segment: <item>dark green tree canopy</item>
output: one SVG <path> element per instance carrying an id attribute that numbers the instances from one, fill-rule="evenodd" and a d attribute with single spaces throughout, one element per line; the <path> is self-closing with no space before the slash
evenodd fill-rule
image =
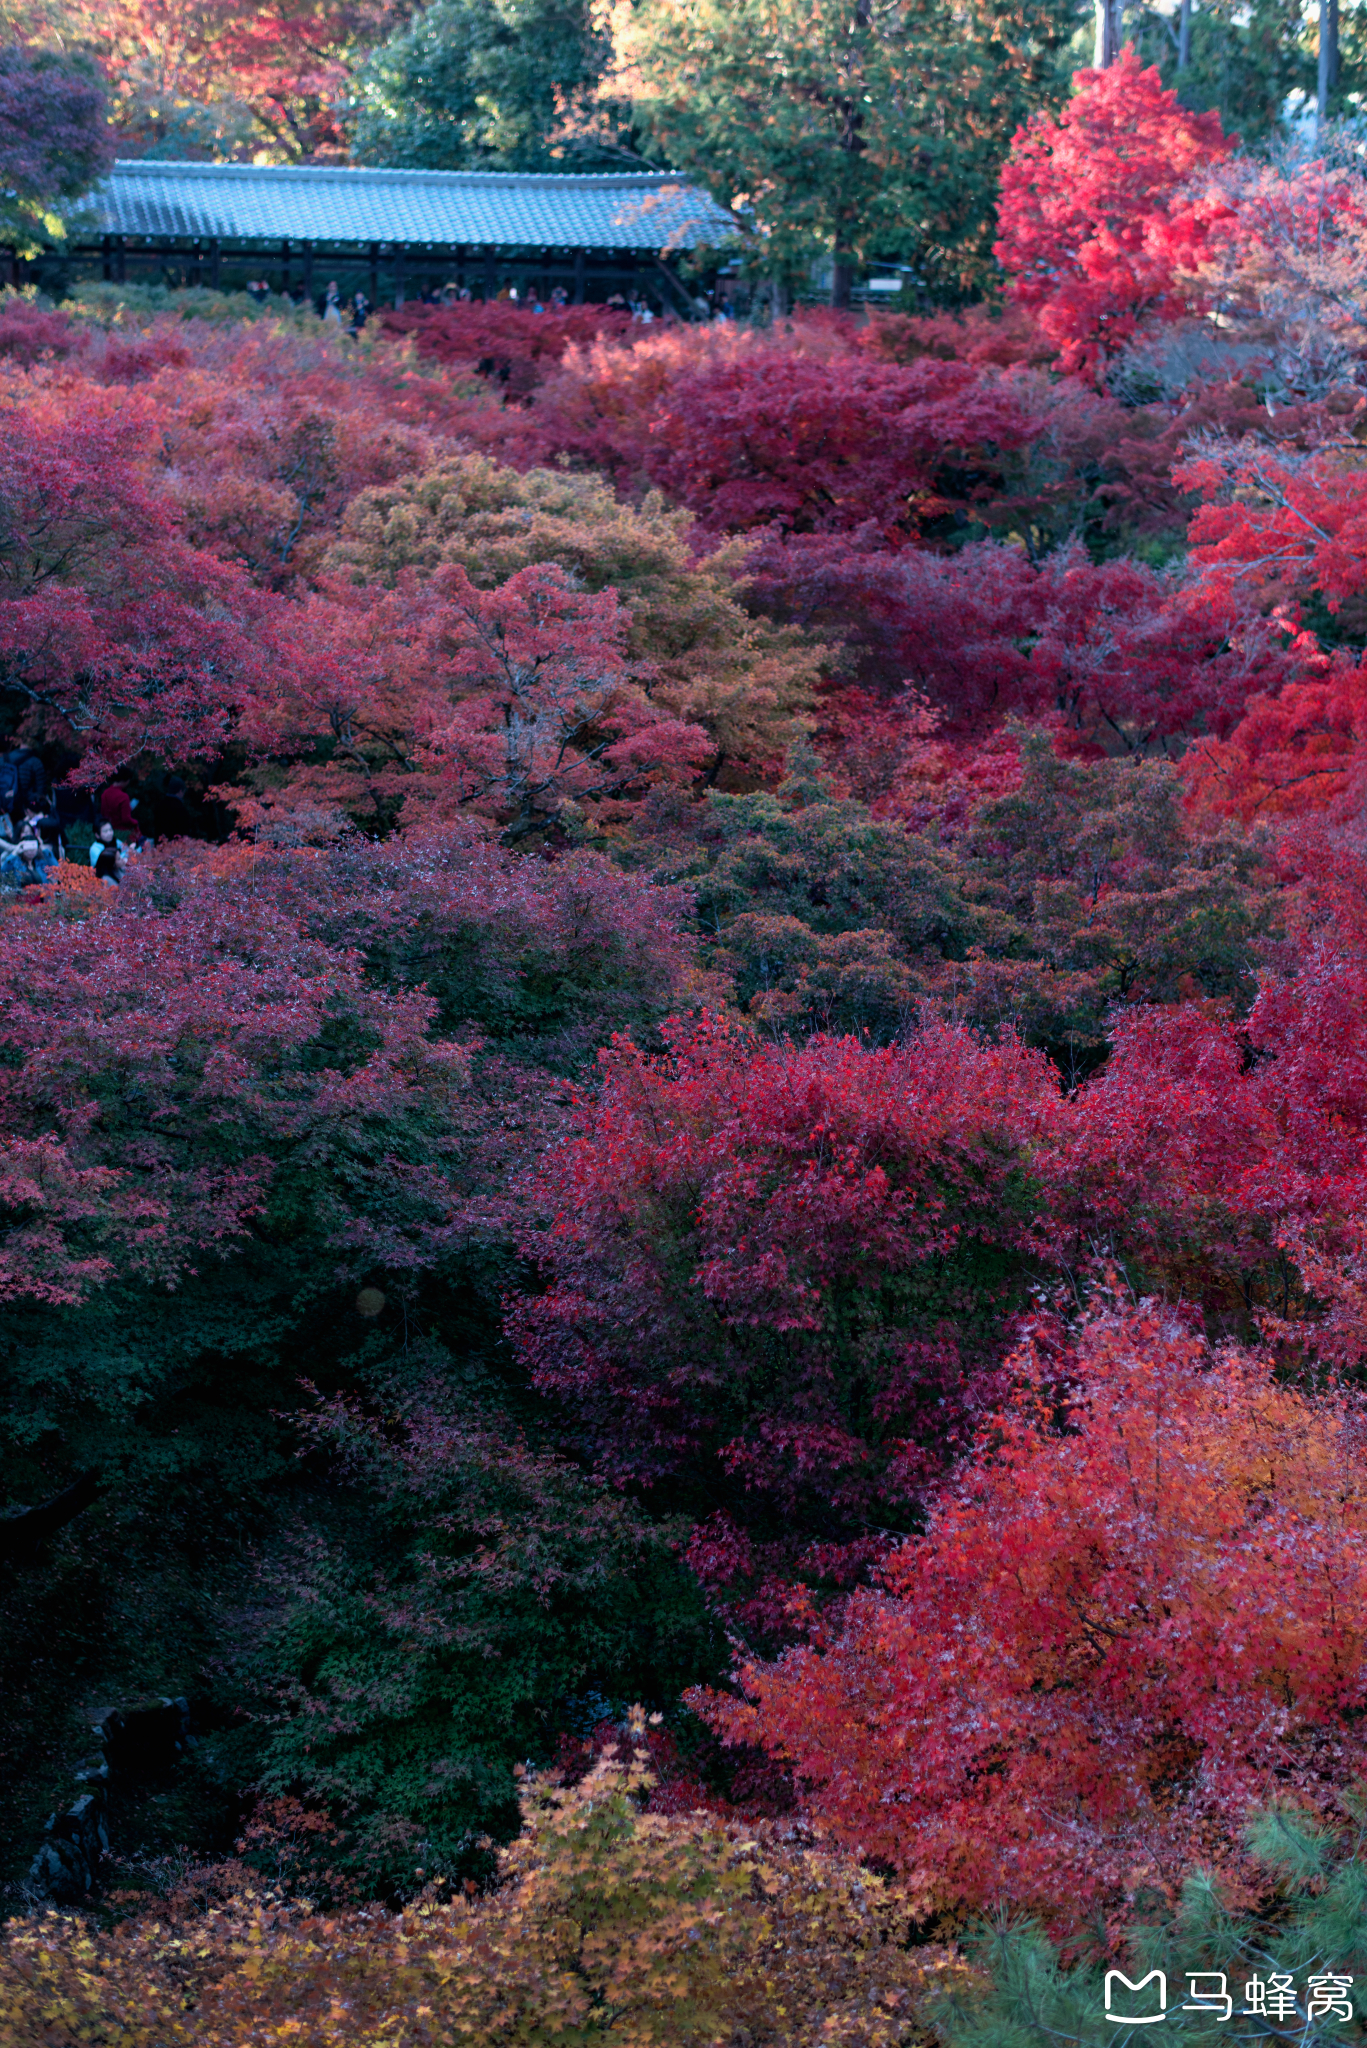
<path id="1" fill-rule="evenodd" d="M 621 158 L 598 138 L 589 107 L 611 55 L 611 40 L 593 21 L 587 0 L 440 0 L 374 54 L 361 76 L 352 143 L 358 160 L 430 169 L 589 169 Z"/>
<path id="2" fill-rule="evenodd" d="M 850 269 L 871 259 L 914 264 L 922 283 L 942 295 L 979 287 L 990 265 L 997 173 L 1016 127 L 1059 87 L 1057 54 L 1075 22 L 1068 0 L 1027 0 L 1010 8 L 991 0 L 673 0 L 640 0 L 626 51 L 643 87 L 641 111 L 666 159 L 750 214 L 768 266 L 796 277 L 815 261 L 835 260 L 837 302 Z"/>

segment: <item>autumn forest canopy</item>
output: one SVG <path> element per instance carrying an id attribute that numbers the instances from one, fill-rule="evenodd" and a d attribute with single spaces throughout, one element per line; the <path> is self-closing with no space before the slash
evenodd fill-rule
<path id="1" fill-rule="evenodd" d="M 630 19 L 508 1 L 245 14 L 206 3 L 16 19 L 0 68 L 7 233 L 52 245 L 109 151 L 572 168 L 607 161 L 679 165 L 740 206 L 749 317 L 639 320 L 619 308 L 469 300 L 381 309 L 354 335 L 307 307 L 115 285 L 0 297 L 0 1878 L 0 2036 L 25 2048 L 338 2042 L 1021 2048 L 1110 2039 L 1104 1972 L 1164 1973 L 1167 2040 L 1367 2041 L 1367 196 L 1348 9 L 1317 129 L 1314 29 L 1262 9 L 1137 16 L 1113 63 L 1082 69 L 1070 14 L 861 9 L 643 0 Z M 896 307 L 837 303 L 872 262 L 905 267 Z M 1181 1996 L 1221 1977 L 1243 2017 Z"/>

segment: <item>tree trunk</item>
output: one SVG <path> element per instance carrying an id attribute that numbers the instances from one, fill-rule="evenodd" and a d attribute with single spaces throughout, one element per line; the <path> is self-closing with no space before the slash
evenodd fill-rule
<path id="1" fill-rule="evenodd" d="M 1319 48 L 1318 52 L 1316 125 L 1317 137 L 1323 132 L 1328 116 L 1328 101 L 1338 81 L 1338 13 L 1337 0 L 1319 0 Z"/>
<path id="2" fill-rule="evenodd" d="M 847 243 L 852 230 L 857 235 L 857 221 L 846 206 L 837 205 L 833 255 L 832 308 L 847 310 L 850 306 L 854 275 L 853 253 Z M 843 117 L 840 144 L 843 151 L 856 161 L 865 151 L 863 103 L 856 91 L 842 101 Z M 872 21 L 872 0 L 855 0 L 852 21 L 852 39 L 849 54 L 849 71 L 852 79 L 859 79 L 863 70 L 863 55 L 859 40 L 870 33 Z"/>
<path id="3" fill-rule="evenodd" d="M 1181 0 L 1179 23 L 1177 66 L 1179 72 L 1186 69 L 1190 64 L 1192 0 Z"/>
<path id="4" fill-rule="evenodd" d="M 1123 14 L 1123 0 L 1096 0 L 1095 68 L 1099 70 L 1107 68 L 1119 58 L 1122 46 Z"/>
<path id="5" fill-rule="evenodd" d="M 1329 0 L 1329 67 L 1328 86 L 1330 95 L 1337 91 L 1340 83 L 1340 0 Z"/>

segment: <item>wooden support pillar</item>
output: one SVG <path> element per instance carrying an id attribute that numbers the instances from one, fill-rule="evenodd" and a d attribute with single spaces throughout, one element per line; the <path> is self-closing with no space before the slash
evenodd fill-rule
<path id="1" fill-rule="evenodd" d="M 113 237 L 107 234 L 102 238 L 101 251 L 101 269 L 102 281 L 110 283 L 113 279 Z"/>
<path id="2" fill-rule="evenodd" d="M 114 281 L 121 283 L 126 282 L 126 266 L 127 238 L 123 236 L 117 236 L 114 243 Z"/>
<path id="3" fill-rule="evenodd" d="M 314 301 L 314 249 L 312 240 L 306 240 L 301 243 L 302 259 L 302 284 L 305 302 L 312 307 Z"/>
<path id="4" fill-rule="evenodd" d="M 574 305 L 583 305 L 585 296 L 586 270 L 586 252 L 582 247 L 574 251 L 574 268 L 573 301 Z"/>
<path id="5" fill-rule="evenodd" d="M 208 282 L 211 288 L 217 291 L 220 287 L 221 269 L 221 245 L 218 238 L 212 238 L 208 244 L 209 262 L 209 271 Z"/>
<path id="6" fill-rule="evenodd" d="M 200 238 L 195 238 L 192 244 L 191 261 L 191 283 L 197 287 L 203 283 L 203 244 Z"/>
<path id="7" fill-rule="evenodd" d="M 369 300 L 372 311 L 377 304 L 379 288 L 379 262 L 381 245 L 373 240 L 369 245 L 368 253 L 369 269 Z"/>
<path id="8" fill-rule="evenodd" d="M 394 246 L 393 274 L 394 282 L 394 303 L 396 308 L 401 307 L 405 301 L 405 245 L 401 242 Z"/>
<path id="9" fill-rule="evenodd" d="M 287 238 L 281 241 L 281 262 L 280 289 L 282 296 L 289 297 L 291 288 L 291 241 Z"/>
<path id="10" fill-rule="evenodd" d="M 497 287 L 496 250 L 489 246 L 485 252 L 485 274 L 484 297 L 487 303 L 495 298 Z"/>

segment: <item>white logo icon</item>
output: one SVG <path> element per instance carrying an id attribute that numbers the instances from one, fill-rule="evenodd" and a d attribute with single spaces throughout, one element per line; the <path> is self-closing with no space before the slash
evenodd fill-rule
<path id="1" fill-rule="evenodd" d="M 1161 2023 L 1166 2018 L 1166 1974 L 1159 1970 L 1154 1970 L 1137 1982 L 1132 1982 L 1119 1971 L 1112 1969 L 1106 1973 L 1104 1984 L 1105 2017 L 1112 2023 L 1130 2025 L 1143 2025 Z M 1158 2012 L 1142 2016 L 1133 2016 L 1127 2013 L 1119 2013 L 1112 2010 L 1113 1989 L 1117 1984 L 1130 1994 L 1139 1994 L 1155 1982 L 1158 1987 L 1157 1995 L 1160 2008 Z"/>

